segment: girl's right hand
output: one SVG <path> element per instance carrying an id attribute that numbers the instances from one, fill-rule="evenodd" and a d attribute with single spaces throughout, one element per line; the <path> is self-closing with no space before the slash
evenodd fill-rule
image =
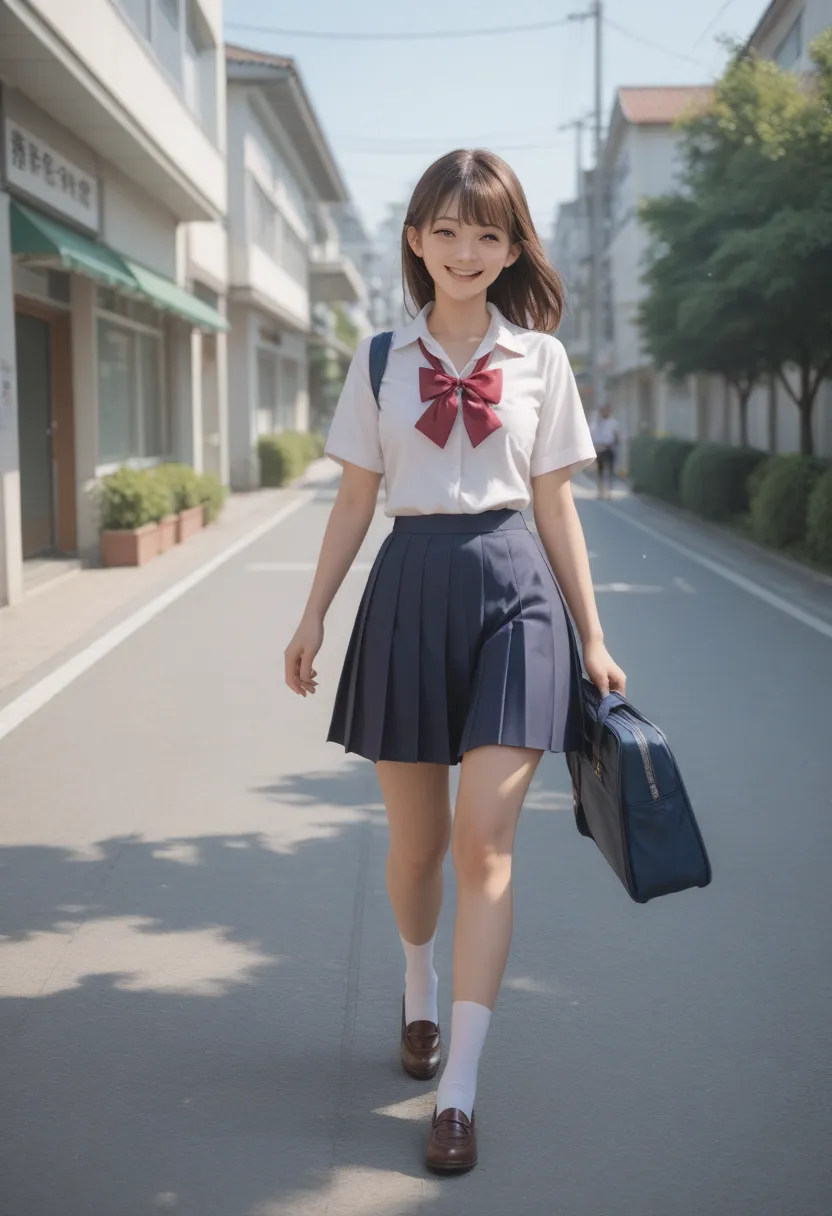
<path id="1" fill-rule="evenodd" d="M 288 687 L 297 694 L 304 697 L 309 693 L 314 695 L 317 685 L 316 677 L 317 673 L 312 666 L 315 657 L 323 644 L 324 635 L 323 622 L 316 620 L 309 620 L 304 617 L 284 653 L 285 661 L 285 681 Z"/>

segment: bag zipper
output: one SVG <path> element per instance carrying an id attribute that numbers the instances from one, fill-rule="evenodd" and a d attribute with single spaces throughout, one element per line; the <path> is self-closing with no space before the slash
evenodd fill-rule
<path id="1" fill-rule="evenodd" d="M 636 741 L 642 756 L 645 774 L 653 800 L 659 800 L 660 796 L 650 755 L 647 739 L 631 715 L 625 712 L 623 716 Z"/>

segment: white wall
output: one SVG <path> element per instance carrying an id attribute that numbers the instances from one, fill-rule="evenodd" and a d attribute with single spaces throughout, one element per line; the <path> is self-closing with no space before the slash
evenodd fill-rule
<path id="1" fill-rule="evenodd" d="M 211 143 L 173 85 L 166 79 L 150 49 L 111 0 L 84 0 L 83 4 L 57 0 L 29 0 L 32 8 L 39 13 L 105 91 L 142 129 L 148 139 L 190 180 L 217 211 L 224 212 L 226 199 L 224 159 L 218 147 Z M 209 0 L 207 7 L 214 16 L 218 0 Z M 83 131 L 83 115 L 78 115 L 73 125 Z"/>
<path id="2" fill-rule="evenodd" d="M 141 191 L 136 185 L 108 166 L 102 173 L 104 206 L 102 239 L 116 250 L 176 281 L 177 275 L 176 242 L 177 221 L 170 212 Z"/>
<path id="3" fill-rule="evenodd" d="M 228 260 L 228 236 L 224 226 L 216 223 L 196 223 L 187 225 L 187 278 L 203 280 L 219 294 L 223 294 L 227 287 L 229 275 Z"/>
<path id="4" fill-rule="evenodd" d="M 273 304 L 279 316 L 287 314 L 307 326 L 309 322 L 309 293 L 263 251 L 256 246 L 251 246 L 249 253 L 249 285 L 264 302 Z"/>

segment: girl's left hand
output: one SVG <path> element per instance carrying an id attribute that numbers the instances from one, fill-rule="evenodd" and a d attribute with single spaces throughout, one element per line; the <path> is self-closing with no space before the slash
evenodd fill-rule
<path id="1" fill-rule="evenodd" d="M 609 654 L 603 641 L 589 643 L 583 650 L 584 665 L 589 678 L 598 689 L 603 698 L 612 690 L 626 696 L 626 676 L 622 669 L 615 663 Z"/>

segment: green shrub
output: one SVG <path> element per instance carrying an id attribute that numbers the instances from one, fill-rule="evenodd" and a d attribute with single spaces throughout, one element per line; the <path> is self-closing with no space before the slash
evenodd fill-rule
<path id="1" fill-rule="evenodd" d="M 806 539 L 808 552 L 813 559 L 832 568 L 832 467 L 828 467 L 815 483 L 808 502 L 806 526 Z"/>
<path id="2" fill-rule="evenodd" d="M 803 542 L 806 536 L 808 503 L 815 485 L 825 468 L 824 463 L 816 458 L 797 455 L 780 455 L 767 460 L 759 477 L 753 476 L 749 479 L 751 523 L 755 538 L 765 544 L 781 548 Z"/>
<path id="3" fill-rule="evenodd" d="M 680 483 L 683 466 L 697 445 L 692 441 L 673 437 L 658 440 L 648 460 L 648 492 L 668 502 L 679 505 L 680 501 Z"/>
<path id="4" fill-rule="evenodd" d="M 323 441 L 320 436 L 306 432 L 282 432 L 261 437 L 258 444 L 258 451 L 260 466 L 260 484 L 265 487 L 282 486 L 300 476 L 311 461 L 323 453 Z"/>
<path id="5" fill-rule="evenodd" d="M 756 449 L 736 447 L 708 442 L 696 445 L 684 464 L 680 484 L 681 505 L 705 518 L 716 521 L 728 520 L 747 511 L 749 506 L 747 482 L 759 464 L 767 459 L 766 454 Z"/>
<path id="6" fill-rule="evenodd" d="M 171 491 L 149 471 L 123 467 L 102 479 L 98 493 L 101 526 L 102 530 L 133 530 L 162 519 L 172 511 Z"/>
<path id="7" fill-rule="evenodd" d="M 746 485 L 749 504 L 749 508 L 758 495 L 763 481 L 767 474 L 773 458 L 770 457 L 757 464 L 747 479 Z"/>
<path id="8" fill-rule="evenodd" d="M 638 492 L 649 492 L 648 486 L 652 464 L 652 456 L 662 441 L 653 435 L 641 434 L 631 440 L 629 454 L 629 475 L 634 490 Z"/>
<path id="9" fill-rule="evenodd" d="M 206 524 L 213 522 L 219 517 L 227 497 L 227 489 L 214 474 L 207 473 L 198 476 L 198 487 L 199 501 L 205 506 L 205 520 Z"/>
<path id="10" fill-rule="evenodd" d="M 191 466 L 174 463 L 166 463 L 156 467 L 155 476 L 161 485 L 166 486 L 172 497 L 172 509 L 175 514 L 200 505 L 199 477 Z"/>

